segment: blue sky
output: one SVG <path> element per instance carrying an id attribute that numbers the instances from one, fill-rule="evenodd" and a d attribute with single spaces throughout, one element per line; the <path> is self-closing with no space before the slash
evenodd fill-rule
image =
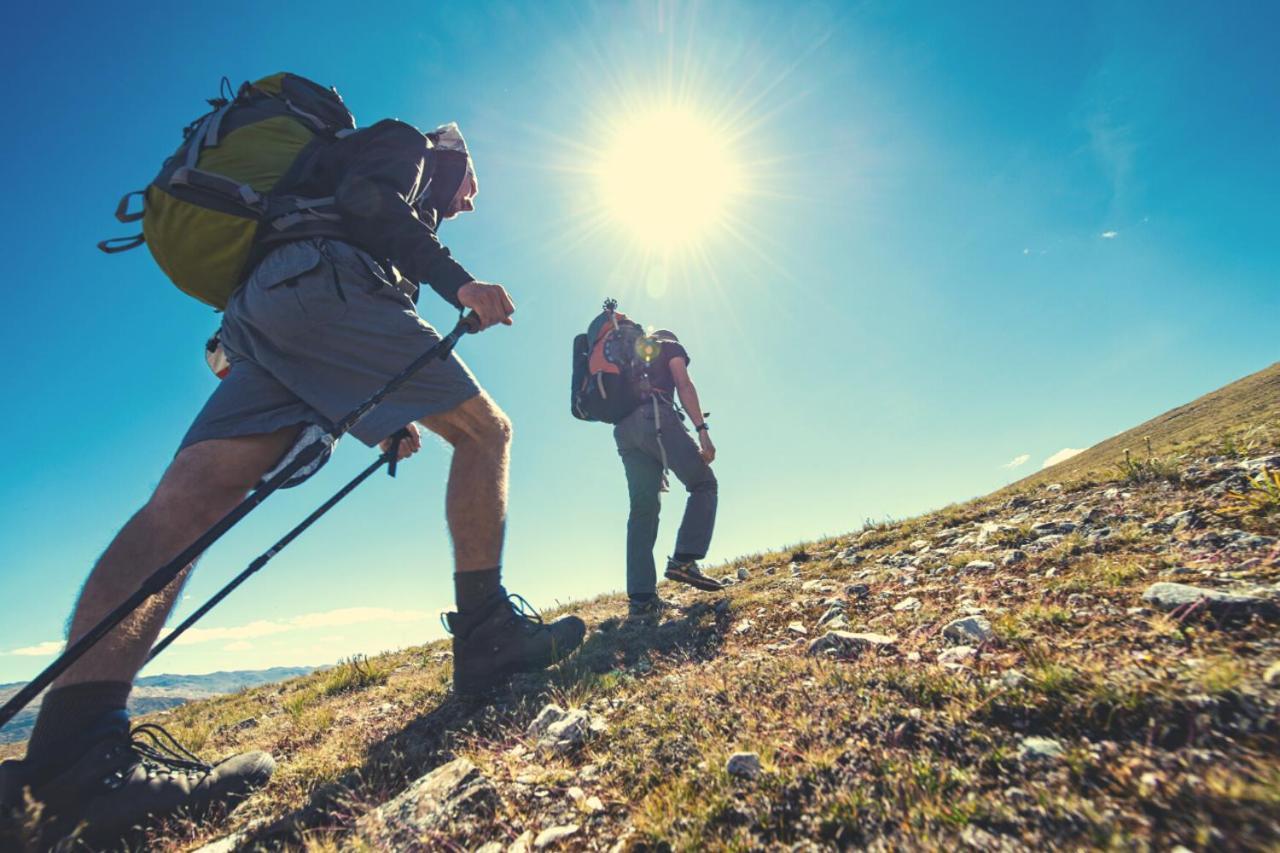
<path id="1" fill-rule="evenodd" d="M 988 491 L 1034 470 L 1062 448 L 1081 448 L 1274 361 L 1280 243 L 1273 235 L 1280 187 L 1280 64 L 1272 47 L 1280 16 L 1274 3 L 1076 3 L 1042 4 L 736 3 L 316 4 L 224 4 L 218 12 L 143 4 L 63 11 L 31 7 L 8 32 L 2 58 L 9 132 L 0 137 L 9 297 L 0 320 L 5 357 L 0 492 L 0 682 L 28 677 L 49 659 L 81 579 L 114 531 L 143 502 L 213 383 L 200 354 L 217 316 L 172 289 L 144 251 L 108 259 L 93 244 L 124 231 L 110 216 L 120 193 L 144 185 L 224 74 L 238 82 L 288 68 L 339 88 L 363 125 L 391 115 L 427 128 L 455 119 L 469 138 L 482 183 L 477 212 L 447 224 L 440 235 L 475 275 L 506 284 L 518 302 L 517 325 L 465 340 L 461 352 L 516 424 L 506 582 L 540 606 L 621 588 L 626 497 L 609 430 L 567 416 L 568 344 L 609 294 L 643 322 L 675 329 L 686 344 L 720 452 L 721 514 L 712 561 L 857 528 L 866 517 L 905 516 Z M 370 482 L 210 616 L 193 642 L 175 646 L 154 670 L 191 672 L 320 662 L 439 637 L 435 614 L 452 603 L 449 552 L 442 519 L 445 449 L 432 443 L 396 479 Z M 728 210 L 735 236 L 708 235 L 697 252 L 664 257 L 597 216 L 590 162 L 621 115 L 673 92 L 714 123 L 729 124 L 747 185 Z M 274 499 L 208 554 L 177 614 L 188 612 L 371 457 L 350 440 L 320 478 Z M 666 498 L 661 546 L 673 539 L 680 499 Z M 451 312 L 427 295 L 423 314 L 443 326 Z"/>

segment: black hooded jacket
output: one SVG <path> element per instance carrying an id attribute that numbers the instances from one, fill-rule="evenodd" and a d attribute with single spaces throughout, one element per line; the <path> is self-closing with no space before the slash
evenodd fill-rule
<path id="1" fill-rule="evenodd" d="M 341 223 L 314 223 L 266 238 L 265 245 L 312 236 L 330 236 L 348 241 L 396 268 L 406 279 L 426 284 L 459 309 L 458 289 L 474 279 L 450 254 L 437 237 L 438 216 L 430 190 L 437 157 L 431 142 L 414 126 L 395 120 L 384 120 L 318 148 L 300 166 L 296 177 L 289 176 L 287 191 L 306 197 L 334 197 Z"/>

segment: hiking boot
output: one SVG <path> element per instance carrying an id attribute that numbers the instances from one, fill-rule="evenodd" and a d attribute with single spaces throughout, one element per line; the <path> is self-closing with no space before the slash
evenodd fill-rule
<path id="1" fill-rule="evenodd" d="M 723 589 L 722 584 L 702 573 L 696 561 L 677 562 L 669 559 L 664 575 L 668 579 L 689 585 L 704 591 L 719 591 Z"/>
<path id="2" fill-rule="evenodd" d="M 129 730 L 126 716 L 123 727 L 101 738 L 67 766 L 53 772 L 25 761 L 9 761 L 0 766 L 0 804 L 13 822 L 22 824 L 23 789 L 30 789 L 32 798 L 43 805 L 37 830 L 40 845 L 51 846 L 68 836 L 89 849 L 112 849 L 136 841 L 148 823 L 177 814 L 197 821 L 219 808 L 229 812 L 253 791 L 267 784 L 275 765 L 270 756 L 261 752 L 244 753 L 211 765 L 200 760 L 158 724 L 141 724 Z"/>
<path id="3" fill-rule="evenodd" d="M 445 614 L 446 628 L 453 636 L 453 678 L 455 691 L 461 694 L 477 693 L 504 684 L 513 674 L 540 671 L 564 659 L 582 643 L 586 629 L 585 623 L 577 616 L 567 616 L 547 624 L 522 596 L 503 594 L 492 599 L 488 605 L 472 613 L 458 612 Z"/>
<path id="4" fill-rule="evenodd" d="M 653 624 L 659 622 L 666 611 L 670 610 L 672 606 L 657 595 L 653 595 L 652 597 L 644 600 L 631 600 L 626 620 L 627 624 Z"/>

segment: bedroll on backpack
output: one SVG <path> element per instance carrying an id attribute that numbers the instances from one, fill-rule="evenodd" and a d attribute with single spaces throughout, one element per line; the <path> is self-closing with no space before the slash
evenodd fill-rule
<path id="1" fill-rule="evenodd" d="M 304 198 L 287 194 L 287 189 L 297 170 L 315 146 L 325 144 L 355 129 L 354 120 L 338 93 L 295 74 L 280 73 L 241 86 L 234 96 L 224 78 L 224 96 L 208 101 L 213 109 L 186 127 L 183 142 L 145 190 L 128 193 L 121 201 L 115 216 L 122 222 L 142 221 L 142 234 L 100 242 L 98 247 L 108 253 L 122 252 L 146 243 L 157 263 L 180 290 L 220 310 L 245 277 L 255 243 L 264 228 L 284 230 L 313 219 L 337 219 L 332 198 Z M 132 196 L 143 196 L 142 211 L 129 211 Z"/>
<path id="2" fill-rule="evenodd" d="M 644 358 L 650 340 L 639 326 L 617 311 L 615 300 L 606 300 L 604 311 L 590 324 L 587 334 L 578 334 L 574 340 L 571 397 L 571 412 L 577 419 L 616 424 L 633 412 L 644 401 L 645 371 L 648 361 Z"/>

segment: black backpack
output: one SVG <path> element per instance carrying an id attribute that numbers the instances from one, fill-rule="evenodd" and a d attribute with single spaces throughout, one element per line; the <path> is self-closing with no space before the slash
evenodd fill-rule
<path id="1" fill-rule="evenodd" d="M 586 333 L 575 336 L 573 344 L 571 391 L 571 413 L 579 420 L 617 424 L 652 396 L 649 367 L 661 348 L 661 342 L 645 334 L 642 328 L 617 311 L 617 300 L 607 299 L 601 314 L 592 321 Z"/>

